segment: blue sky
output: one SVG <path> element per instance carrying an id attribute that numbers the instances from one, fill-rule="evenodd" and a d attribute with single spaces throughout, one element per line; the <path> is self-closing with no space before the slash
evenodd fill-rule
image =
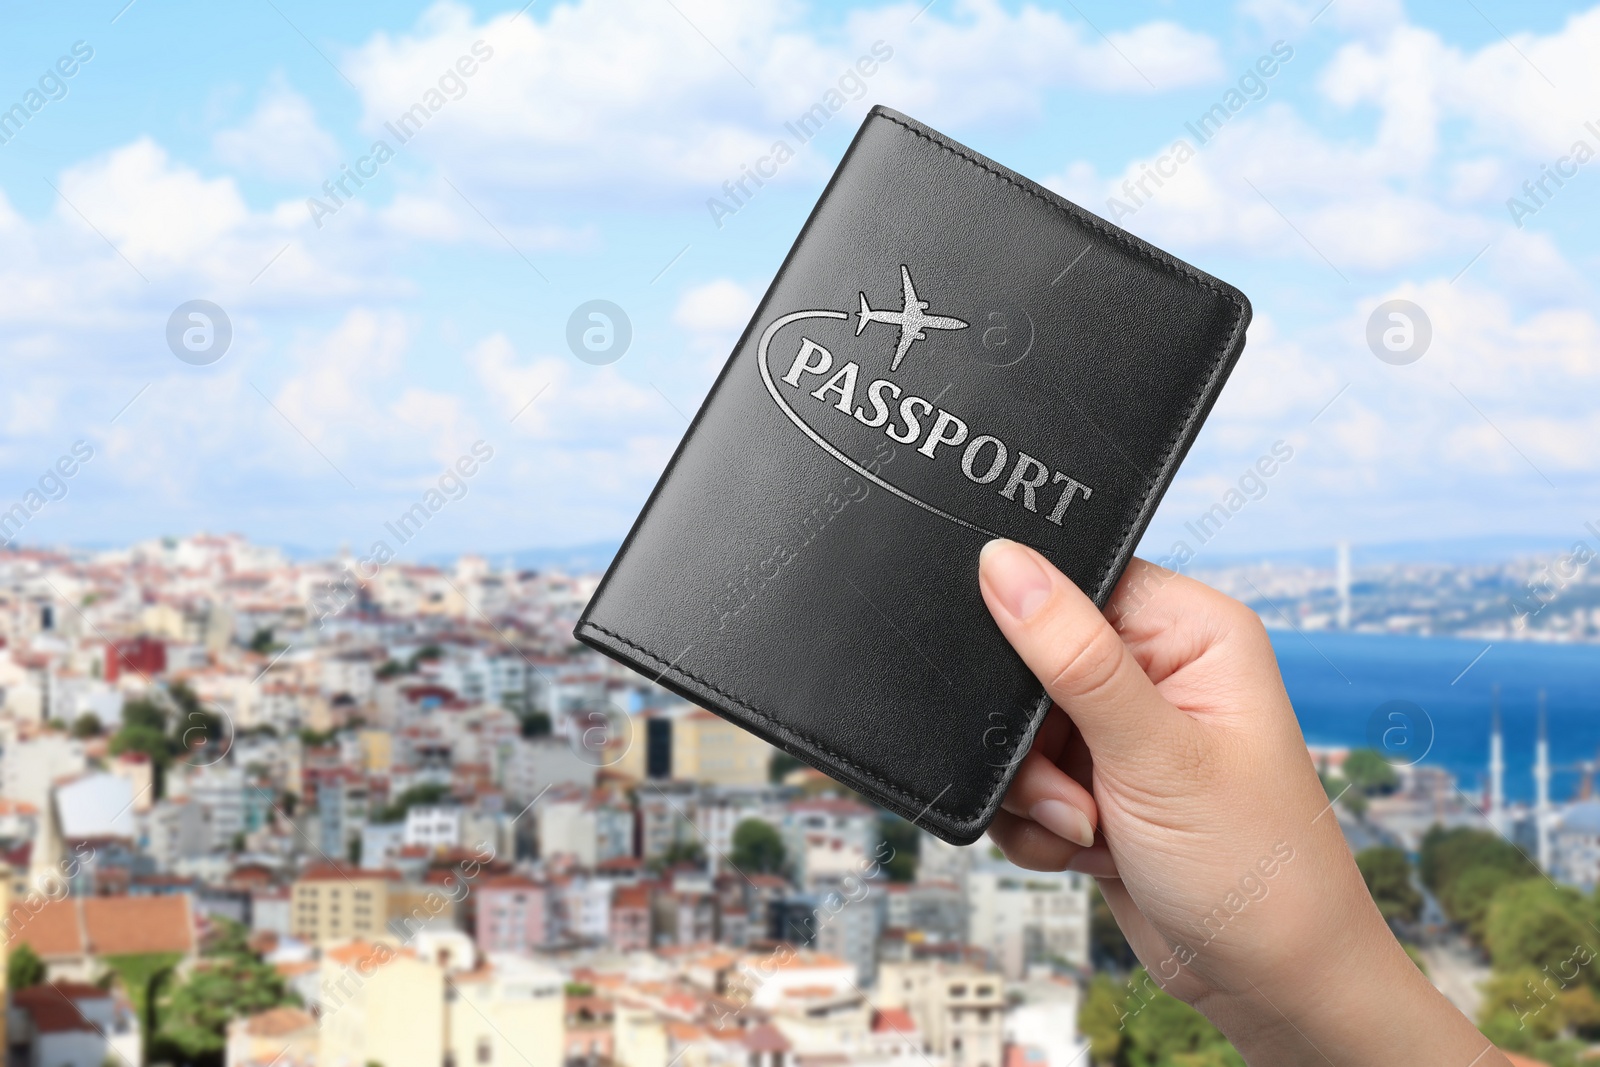
<path id="1" fill-rule="evenodd" d="M 878 101 L 906 111 L 1109 217 L 1114 195 L 1136 209 L 1117 221 L 1249 293 L 1257 313 L 1244 358 L 1148 535 L 1142 552 L 1160 558 L 1180 538 L 1209 557 L 1332 544 L 1514 534 L 1558 550 L 1598 519 L 1600 331 L 1593 283 L 1600 162 L 1577 166 L 1517 226 L 1506 201 L 1583 141 L 1600 150 L 1599 11 L 1558 4 L 1255 0 L 1230 5 L 955 1 L 872 5 L 636 0 L 510 6 L 258 0 L 237 5 L 118 0 L 13 11 L 0 47 L 0 109 L 45 100 L 0 147 L 0 510 L 19 499 L 80 439 L 95 451 L 19 535 L 22 543 L 108 543 L 204 529 L 317 548 L 367 545 L 479 439 L 494 455 L 407 552 L 499 551 L 620 538 L 640 506 L 865 110 Z M 892 52 L 839 115 L 743 207 L 717 225 L 706 205 L 876 43 Z M 565 343 L 569 313 L 595 297 L 623 306 L 634 327 L 629 352 L 607 367 L 578 361 Z M 170 313 L 193 298 L 221 305 L 234 329 L 228 353 L 205 366 L 177 360 L 165 340 Z M 1377 360 L 1365 339 L 1374 308 L 1398 298 L 1423 307 L 1434 334 L 1428 352 L 1407 366 Z M 1281 439 L 1295 454 L 1203 549 L 1184 530 Z M 1277 46 L 1291 52 L 1204 145 L 1187 129 Z M 436 89 L 444 104 L 383 164 L 362 163 L 389 122 Z M 1185 139 L 1196 152 L 1137 206 L 1120 189 Z M 307 200 L 358 164 L 374 176 L 316 220 Z"/>

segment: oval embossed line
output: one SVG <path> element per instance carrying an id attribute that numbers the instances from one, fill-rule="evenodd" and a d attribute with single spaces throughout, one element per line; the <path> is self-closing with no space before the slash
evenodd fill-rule
<path id="1" fill-rule="evenodd" d="M 782 327 L 797 321 L 820 318 L 848 320 L 849 313 L 831 310 L 810 310 L 795 312 L 781 317 L 769 325 L 763 333 L 758 348 L 758 364 L 765 385 L 777 405 L 798 428 L 838 461 L 880 487 L 900 498 L 948 521 L 992 538 L 999 538 L 1003 535 L 955 516 L 895 486 L 857 463 L 823 438 L 790 407 L 777 389 L 768 365 L 768 349 L 773 337 Z"/>

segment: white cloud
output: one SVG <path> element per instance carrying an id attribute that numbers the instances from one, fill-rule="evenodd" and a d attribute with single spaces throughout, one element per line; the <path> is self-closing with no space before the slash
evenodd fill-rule
<path id="1" fill-rule="evenodd" d="M 705 357 L 709 365 L 718 367 L 724 362 L 753 313 L 758 299 L 757 295 L 731 279 L 722 278 L 685 290 L 672 314 L 672 321 L 687 334 L 689 350 Z"/>
<path id="2" fill-rule="evenodd" d="M 590 0 L 556 7 L 544 16 L 496 17 L 478 23 L 466 8 L 447 1 L 430 8 L 410 34 L 377 34 L 343 64 L 362 91 L 366 128 L 377 137 L 420 101 L 434 108 L 408 148 L 436 160 L 469 160 L 477 182 L 505 188 L 558 189 L 573 194 L 662 198 L 689 189 L 715 189 L 782 139 L 801 147 L 784 125 L 820 103 L 841 114 L 838 127 L 853 125 L 873 100 L 884 100 L 941 122 L 1011 121 L 1040 112 L 1043 91 L 1053 86 L 1092 86 L 1101 91 L 1146 93 L 1216 78 L 1222 68 L 1212 39 L 1165 21 L 1112 32 L 1109 44 L 1080 20 L 1028 7 L 1011 14 L 996 0 L 955 1 L 912 22 L 916 6 L 901 4 L 852 14 L 834 34 L 810 30 L 801 7 L 709 0 L 670 5 L 641 0 Z M 789 169 L 817 170 L 823 161 L 810 159 Z M 464 56 L 471 77 L 451 73 Z M 864 56 L 872 73 L 864 76 L 853 66 Z"/>
<path id="3" fill-rule="evenodd" d="M 1165 21 L 1106 28 L 1110 44 L 1073 12 L 993 0 L 944 0 L 911 23 L 920 0 L 840 14 L 726 1 L 577 0 L 510 19 L 439 3 L 408 31 L 377 35 L 336 59 L 360 87 L 363 145 L 420 100 L 429 118 L 392 164 L 317 229 L 303 200 L 345 160 L 310 103 L 280 82 L 266 85 L 247 119 L 215 135 L 212 160 L 176 158 L 161 130 L 76 161 L 52 177 L 63 199 L 0 198 L 0 339 L 18 373 L 0 427 L 47 454 L 89 420 L 109 498 L 161 502 L 161 515 L 285 511 L 319 544 L 339 516 L 414 487 L 480 436 L 498 449 L 471 517 L 526 543 L 618 534 L 679 440 L 706 370 L 723 362 L 762 291 L 748 263 L 773 261 L 787 237 L 753 231 L 750 247 L 719 246 L 709 267 L 699 244 L 671 279 L 702 269 L 676 293 L 643 284 L 685 238 L 651 231 L 684 204 L 698 205 L 832 88 L 847 101 L 827 126 L 832 145 L 805 151 L 782 173 L 815 180 L 869 103 L 881 100 L 946 128 L 1066 129 L 1054 108 L 1092 107 L 1086 136 L 1124 122 L 1148 133 L 1147 163 L 1181 135 L 1192 104 L 1173 105 L 1167 130 L 1135 98 L 1188 85 L 1213 100 L 1238 73 L 1210 37 Z M 1254 271 L 1257 314 L 1246 353 L 1173 492 L 1178 503 L 1207 502 L 1279 437 L 1297 450 L 1257 514 L 1285 524 L 1271 538 L 1321 539 L 1346 522 L 1542 523 L 1560 508 L 1517 450 L 1566 488 L 1600 476 L 1587 442 L 1600 428 L 1589 404 L 1600 376 L 1600 325 L 1564 211 L 1581 211 L 1581 193 L 1565 191 L 1523 231 L 1510 226 L 1503 200 L 1583 133 L 1572 100 L 1600 99 L 1600 76 L 1585 58 L 1600 49 L 1600 12 L 1575 16 L 1559 29 L 1466 48 L 1405 20 L 1396 0 L 1338 0 L 1314 25 L 1335 50 L 1321 71 L 1292 67 L 1122 223 L 1227 276 Z M 631 265 L 627 244 L 642 233 L 652 261 L 639 275 L 636 348 L 612 367 L 585 366 L 558 346 L 570 281 Z M 234 350 L 214 368 L 183 368 L 165 354 L 162 330 L 173 304 L 196 295 L 218 300 L 234 315 Z M 1411 367 L 1382 365 L 1365 349 L 1366 316 L 1390 296 L 1418 301 L 1434 320 L 1433 349 Z M 553 298 L 530 324 L 492 275 L 508 239 L 551 276 Z M 1097 212 L 1144 168 L 1063 159 L 1054 185 Z M 1303 29 L 1322 0 L 1251 0 L 1242 7 L 1259 22 L 1314 55 Z M 258 174 L 307 184 L 300 194 L 271 205 L 249 199 Z M 861 86 L 841 76 L 880 39 L 892 53 Z M 480 38 L 494 55 L 440 84 Z M 418 253 L 459 246 L 408 275 Z M 148 382 L 141 399 L 112 425 L 104 421 Z M 439 310 L 466 289 L 473 308 Z M 317 449 L 361 487 L 352 494 Z M 586 266 L 571 252 L 616 254 Z M 1350 277 L 1342 288 L 1317 251 Z"/>
<path id="4" fill-rule="evenodd" d="M 96 229 L 136 266 L 167 270 L 192 261 L 214 246 L 218 238 L 239 228 L 249 214 L 232 178 L 207 179 L 191 168 L 171 164 L 167 151 L 146 137 L 97 159 L 66 170 L 59 183 L 65 202 L 58 203 L 57 214 L 66 225 Z"/>
<path id="5" fill-rule="evenodd" d="M 694 334 L 724 335 L 741 330 L 747 323 L 756 305 L 756 297 L 745 287 L 729 279 L 722 278 L 692 288 L 684 292 L 673 314 L 674 323 Z"/>
<path id="6" fill-rule="evenodd" d="M 1582 104 L 1600 97 L 1600 68 L 1592 60 L 1600 45 L 1600 8 L 1572 15 L 1560 29 L 1548 34 L 1514 32 L 1508 40 L 1495 39 L 1474 52 L 1446 45 L 1434 31 L 1417 27 L 1402 27 L 1382 40 L 1350 43 L 1342 47 L 1321 75 L 1320 88 L 1328 99 L 1345 108 L 1367 103 L 1380 109 L 1391 146 L 1401 146 L 1407 136 L 1432 141 L 1441 118 L 1461 118 L 1482 143 L 1493 143 L 1498 151 L 1512 150 L 1528 161 L 1543 161 L 1565 151 L 1577 137 L 1584 136 L 1583 121 L 1597 117 Z M 1600 140 L 1588 134 L 1592 146 Z"/>
<path id="7" fill-rule="evenodd" d="M 1376 34 L 1405 21 L 1405 12 L 1400 0 L 1278 0 L 1241 0 L 1238 6 L 1241 13 L 1254 19 L 1269 33 L 1288 36 L 1298 39 L 1317 31 L 1340 30 L 1358 34 Z"/>
<path id="8" fill-rule="evenodd" d="M 304 182 L 312 190 L 332 175 L 338 163 L 338 149 L 333 137 L 319 126 L 315 112 L 309 101 L 280 81 L 271 86 L 262 96 L 255 110 L 239 126 L 219 131 L 213 138 L 213 151 L 223 164 L 269 177 Z"/>
<path id="9" fill-rule="evenodd" d="M 635 383 L 612 366 L 590 366 L 570 357 L 537 356 L 524 362 L 509 339 L 499 333 L 483 339 L 465 356 L 485 394 L 519 435 L 560 443 L 602 447 L 619 447 L 629 440 L 668 430 L 680 420 L 655 390 Z"/>
<path id="10" fill-rule="evenodd" d="M 377 388 L 395 372 L 410 341 L 411 330 L 400 313 L 357 308 L 347 313 L 330 334 L 295 346 L 293 355 L 299 370 L 279 388 L 274 402 L 294 427 L 323 449 L 343 452 L 351 434 L 369 430 L 378 422 Z"/>
<path id="11" fill-rule="evenodd" d="M 1502 270 L 1508 283 L 1526 288 L 1538 277 L 1547 300 L 1553 291 L 1571 297 L 1575 272 L 1550 245 L 1516 232 L 1505 202 L 1580 138 L 1600 155 L 1600 122 L 1590 131 L 1575 101 L 1600 97 L 1600 70 L 1589 59 L 1600 47 L 1600 9 L 1576 15 L 1549 34 L 1520 33 L 1470 51 L 1446 43 L 1435 30 L 1399 22 L 1388 4 L 1338 5 L 1328 9 L 1327 18 L 1356 19 L 1368 36 L 1342 45 L 1315 77 L 1319 94 L 1336 108 L 1355 113 L 1371 109 L 1370 134 L 1337 136 L 1275 97 L 1249 103 L 1208 141 L 1176 123 L 1171 137 L 1117 173 L 1104 176 L 1083 161 L 1071 161 L 1049 184 L 1144 236 L 1197 254 L 1204 248 L 1315 262 L 1324 257 L 1343 273 L 1392 271 L 1446 260 L 1463 265 L 1487 245 L 1525 269 Z M 1319 5 L 1260 0 L 1243 7 L 1265 23 L 1309 17 Z M 1179 137 L 1198 152 L 1158 188 L 1146 173 Z M 1553 205 L 1570 194 L 1549 183 L 1540 198 Z"/>
<path id="12" fill-rule="evenodd" d="M 1415 180 L 1416 162 L 1382 144 L 1338 143 L 1315 130 L 1286 104 L 1268 104 L 1260 112 L 1239 114 L 1204 144 L 1184 129 L 1182 139 L 1194 155 L 1180 163 L 1168 144 L 1106 179 L 1081 162 L 1046 183 L 1132 231 L 1193 256 L 1201 249 L 1247 252 L 1276 259 L 1331 262 L 1337 271 L 1387 270 L 1454 254 L 1463 265 L 1500 227 L 1476 211 L 1443 205 L 1429 183 Z M 1168 171 L 1171 177 L 1151 176 L 1156 169 Z"/>

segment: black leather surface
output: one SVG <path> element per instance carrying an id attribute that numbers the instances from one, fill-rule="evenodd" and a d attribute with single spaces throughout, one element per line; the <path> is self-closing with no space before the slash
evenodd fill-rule
<path id="1" fill-rule="evenodd" d="M 996 534 L 1037 547 L 1102 606 L 1241 349 L 1251 309 L 1242 294 L 893 110 L 877 108 L 869 115 L 575 631 L 578 638 L 756 733 L 952 843 L 971 842 L 986 828 L 1049 702 L 988 616 L 975 579 L 978 550 Z M 926 314 L 968 324 L 926 327 L 893 370 L 899 328 L 861 310 L 901 312 L 905 267 Z M 936 404 L 910 442 L 894 389 Z M 967 425 L 966 439 L 925 450 L 940 408 Z M 892 417 L 880 428 L 868 390 L 875 381 Z M 1022 452 L 1046 469 L 1029 511 L 1027 483 L 1041 480 Z M 785 315 L 819 312 L 775 327 Z M 947 419 L 941 437 L 960 436 Z"/>

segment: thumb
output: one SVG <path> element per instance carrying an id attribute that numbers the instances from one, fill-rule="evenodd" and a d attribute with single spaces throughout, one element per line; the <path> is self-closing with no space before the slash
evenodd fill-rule
<path id="1" fill-rule="evenodd" d="M 1161 697 L 1123 641 L 1092 601 L 1070 580 L 1035 550 L 1006 539 L 988 541 L 980 554 L 979 573 L 981 593 L 1001 631 L 1051 697 L 1075 723 L 1097 762 L 1148 753 L 1153 745 L 1192 725 L 1188 718 Z"/>

